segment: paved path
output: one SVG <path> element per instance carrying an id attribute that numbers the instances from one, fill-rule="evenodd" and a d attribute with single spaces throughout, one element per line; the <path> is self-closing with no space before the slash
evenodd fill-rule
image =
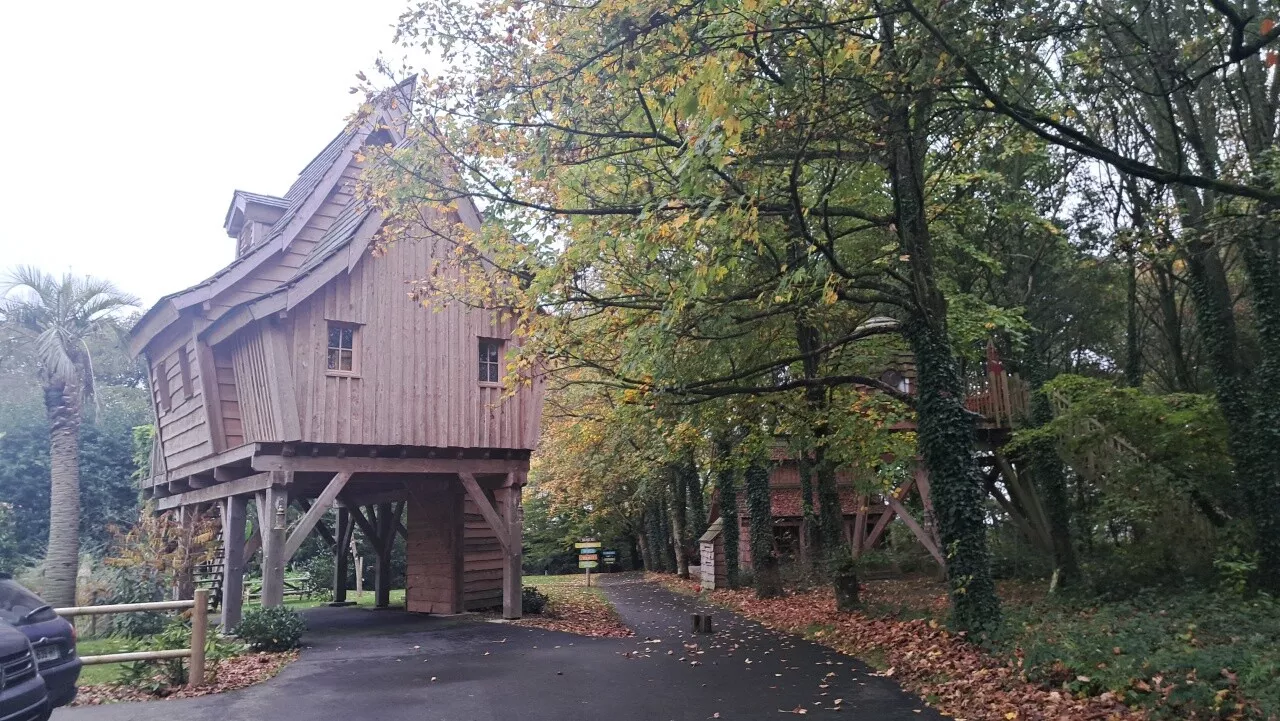
<path id="1" fill-rule="evenodd" d="M 817 715 L 839 706 L 842 717 L 875 721 L 942 718 L 899 690 L 891 680 L 873 676 L 857 662 L 796 638 L 777 634 L 716 609 L 717 634 L 693 637 L 688 628 L 697 601 L 632 578 L 605 579 L 605 590 L 637 637 L 625 639 L 593 639 L 466 618 L 423 617 L 401 612 L 353 608 L 308 610 L 310 648 L 274 680 L 244 690 L 203 698 L 58 710 L 53 721 L 364 721 L 637 721 L 790 718 L 782 712 L 802 707 Z"/>

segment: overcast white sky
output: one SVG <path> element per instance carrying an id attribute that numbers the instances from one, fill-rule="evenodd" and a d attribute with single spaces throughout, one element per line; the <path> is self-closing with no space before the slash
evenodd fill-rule
<path id="1" fill-rule="evenodd" d="M 163 295 L 203 280 L 232 259 L 235 248 L 220 226 L 234 189 L 281 195 L 301 169 L 339 131 L 358 100 L 348 93 L 357 71 L 370 69 L 379 50 L 391 51 L 392 26 L 408 0 L 221 0 L 212 4 L 146 0 L 101 1 L 6 0 L 0 3 L 0 135 L 5 140 L 0 175 L 0 272 L 18 264 L 105 277 L 150 304 Z"/>

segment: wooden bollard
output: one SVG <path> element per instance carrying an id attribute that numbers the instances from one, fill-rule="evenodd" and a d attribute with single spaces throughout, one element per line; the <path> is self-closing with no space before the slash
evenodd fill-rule
<path id="1" fill-rule="evenodd" d="M 191 649 L 188 685 L 191 689 L 203 685 L 205 673 L 205 649 L 207 633 L 208 589 L 197 589 L 194 594 L 194 606 L 192 614 Z"/>
<path id="2" fill-rule="evenodd" d="M 692 616 L 693 622 L 693 633 L 714 633 L 712 618 L 711 614 L 695 614 Z"/>

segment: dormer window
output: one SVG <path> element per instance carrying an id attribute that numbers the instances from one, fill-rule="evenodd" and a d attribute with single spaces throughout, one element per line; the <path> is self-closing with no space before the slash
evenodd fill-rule
<path id="1" fill-rule="evenodd" d="M 333 375 L 355 375 L 358 368 L 358 326 L 348 323 L 328 322 L 328 342 L 326 364 L 327 373 Z"/>
<path id="2" fill-rule="evenodd" d="M 364 145 L 367 147 L 379 148 L 389 145 L 394 145 L 394 140 L 390 132 L 385 128 L 381 128 L 369 134 L 366 139 Z"/>
<path id="3" fill-rule="evenodd" d="M 486 385 L 498 385 L 501 378 L 502 340 L 482 338 L 478 341 L 479 373 L 479 382 Z"/>

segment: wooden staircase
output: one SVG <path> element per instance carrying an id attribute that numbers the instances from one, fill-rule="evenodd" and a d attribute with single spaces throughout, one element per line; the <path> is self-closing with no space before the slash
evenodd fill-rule
<path id="1" fill-rule="evenodd" d="M 1090 446 L 1087 450 L 1074 450 L 1066 443 L 1061 443 L 1059 451 L 1064 461 L 1083 477 L 1098 483 L 1105 482 L 1109 474 L 1124 466 L 1147 465 L 1160 473 L 1172 476 L 1172 472 L 1157 463 L 1152 462 L 1149 457 L 1122 436 L 1109 430 L 1103 423 L 1090 416 L 1081 416 L 1059 434 L 1064 439 L 1089 435 L 1099 437 L 1099 442 Z M 1070 411 L 1071 401 L 1059 392 L 1049 392 L 1049 399 L 1054 415 L 1059 417 Z"/>
<path id="2" fill-rule="evenodd" d="M 209 589 L 209 608 L 214 611 L 221 607 L 223 596 L 224 579 L 223 574 L 224 548 L 222 532 L 219 528 L 213 542 L 214 546 L 211 556 L 207 561 L 195 565 L 192 570 L 194 587 L 198 589 Z"/>

